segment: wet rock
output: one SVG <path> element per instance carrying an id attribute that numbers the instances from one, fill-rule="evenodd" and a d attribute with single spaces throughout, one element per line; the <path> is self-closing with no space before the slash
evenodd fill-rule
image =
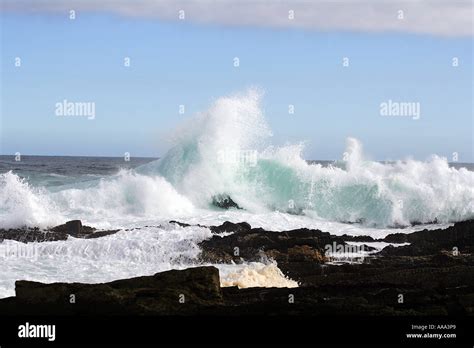
<path id="1" fill-rule="evenodd" d="M 225 194 L 220 194 L 212 197 L 212 205 L 213 205 L 219 208 L 226 209 L 234 208 L 237 209 L 242 209 L 239 205 L 232 200 L 231 197 Z"/>
<path id="2" fill-rule="evenodd" d="M 341 236 L 342 239 L 347 242 L 351 241 L 352 242 L 363 242 L 365 243 L 369 242 L 373 242 L 377 241 L 373 238 L 369 236 L 352 236 L 345 234 Z"/>
<path id="3" fill-rule="evenodd" d="M 192 225 L 185 223 L 179 222 L 174 220 L 170 220 L 169 223 L 172 224 L 179 225 L 177 226 L 184 227 L 188 227 L 192 226 Z"/>
<path id="4" fill-rule="evenodd" d="M 214 267 L 197 267 L 179 271 L 175 270 L 159 273 L 154 275 L 120 280 L 102 284 L 62 283 L 46 284 L 28 281 L 16 281 L 16 297 L 3 300 L 0 300 L 0 312 L 5 315 L 14 314 L 67 315 L 77 314 L 90 315 L 100 314 L 133 315 L 161 314 L 165 315 L 196 314 L 207 307 L 220 305 L 223 301 L 218 270 Z M 72 294 L 74 298 L 74 303 L 70 303 Z"/>
<path id="5" fill-rule="evenodd" d="M 222 224 L 223 225 L 215 226 L 211 226 L 209 227 L 212 232 L 217 233 L 234 232 L 232 233 L 239 232 L 243 232 L 251 230 L 251 228 L 250 224 L 246 223 L 247 222 L 234 223 L 227 221 Z"/>
<path id="6" fill-rule="evenodd" d="M 317 230 L 299 229 L 281 232 L 267 231 L 261 228 L 253 228 L 247 223 L 236 223 L 226 222 L 219 226 L 211 227 L 212 231 L 216 233 L 228 232 L 233 234 L 224 236 L 216 235 L 211 238 L 200 243 L 201 251 L 200 258 L 203 262 L 220 263 L 234 263 L 262 261 L 271 259 L 276 261 L 281 271 L 290 278 L 296 281 L 302 281 L 306 275 L 314 272 L 318 265 L 327 261 L 325 254 L 327 245 L 346 245 L 342 238 Z"/>
<path id="7" fill-rule="evenodd" d="M 148 277 L 140 277 L 101 284 L 58 283 L 46 284 L 24 281 L 16 282 L 17 297 L 0 300 L 0 312 L 7 314 L 54 314 L 185 315 L 205 314 L 212 315 L 429 315 L 474 315 L 474 284 L 473 221 L 465 221 L 443 230 L 421 231 L 405 235 L 393 234 L 384 238 L 386 242 L 407 242 L 412 244 L 398 247 L 388 246 L 373 257 L 366 257 L 362 263 L 336 265 L 328 263 L 324 253 L 327 245 L 344 245 L 347 236 L 336 236 L 318 230 L 300 229 L 282 232 L 267 231 L 260 228 L 252 228 L 248 223 L 227 223 L 209 228 L 216 234 L 210 239 L 200 243 L 202 261 L 216 263 L 223 262 L 262 261 L 270 258 L 276 260 L 283 273 L 300 284 L 300 288 L 221 288 L 218 271 L 215 267 L 200 267 L 179 271 L 164 272 Z M 47 232 L 68 236 L 70 231 L 64 225 L 55 232 Z M 79 236 L 91 236 L 101 232 L 86 233 L 82 230 Z M 71 293 L 75 295 L 76 304 L 69 303 Z M 398 301 L 400 293 L 404 298 L 403 304 Z M 459 253 L 453 253 L 453 246 L 457 246 Z M 371 241 L 362 237 L 356 241 Z M 295 301 L 289 302 L 290 296 Z"/>
<path id="8" fill-rule="evenodd" d="M 454 255 L 457 253 L 474 253 L 474 220 L 468 220 L 470 221 L 458 222 L 452 226 L 445 229 L 424 230 L 408 234 L 403 234 L 399 233 L 386 236 L 383 241 L 390 243 L 410 243 L 410 245 L 402 246 L 394 248 L 392 247 L 386 247 L 379 253 L 384 256 L 393 255 L 403 255 L 407 256 L 426 255 L 432 255 L 444 250 L 450 252 Z"/>
<path id="9" fill-rule="evenodd" d="M 62 225 L 57 226 L 50 229 L 50 231 L 54 232 L 67 234 L 76 237 L 86 234 L 94 233 L 95 229 L 87 226 L 83 226 L 81 220 L 71 220 L 73 221 L 69 221 Z"/>
<path id="10" fill-rule="evenodd" d="M 44 242 L 66 240 L 70 236 L 77 238 L 97 238 L 113 234 L 120 230 L 109 230 L 99 231 L 92 227 L 82 225 L 81 220 L 73 220 L 65 223 L 65 224 L 56 226 L 52 228 L 42 230 L 37 227 L 27 227 L 12 229 L 0 229 L 0 240 L 6 239 L 13 240 L 25 243 L 34 242 Z"/>
<path id="11" fill-rule="evenodd" d="M 325 246 L 331 244 L 335 241 L 344 244 L 342 239 L 317 230 L 300 229 L 296 230 L 281 232 L 266 231 L 260 228 L 252 228 L 246 223 L 235 224 L 227 222 L 219 227 L 210 228 L 211 230 L 221 232 L 232 232 L 232 234 L 223 237 L 217 235 L 208 240 L 201 242 L 200 246 L 202 250 L 201 259 L 208 262 L 239 262 L 240 260 L 251 261 L 259 261 L 265 257 L 269 258 L 286 259 L 294 259 L 294 255 L 311 254 L 316 260 L 322 260 L 325 252 Z"/>
<path id="12" fill-rule="evenodd" d="M 239 289 L 235 287 L 221 288 L 218 271 L 215 267 L 197 267 L 179 271 L 175 270 L 144 277 L 138 277 L 101 284 L 61 283 L 45 284 L 20 280 L 16 285 L 16 297 L 0 299 L 0 312 L 4 315 L 198 315 L 220 315 L 231 316 L 254 315 L 311 315 L 466 315 L 473 314 L 474 302 L 474 287 L 471 282 L 473 273 L 463 281 L 461 277 L 468 271 L 465 267 L 453 268 L 451 279 L 443 285 L 441 279 L 445 278 L 445 272 L 440 269 L 406 269 L 407 273 L 381 268 L 377 264 L 371 269 L 370 265 L 348 265 L 344 267 L 331 266 L 314 285 L 295 288 L 255 288 Z M 404 303 L 398 303 L 399 294 L 404 294 Z M 419 261 L 429 264 L 437 261 L 424 259 Z M 75 303 L 71 303 L 71 294 L 75 299 Z"/>
<path id="13" fill-rule="evenodd" d="M 37 227 L 35 228 L 23 227 L 25 228 L 5 229 L 0 229 L 0 240 L 13 240 L 18 241 L 23 243 L 38 242 L 57 241 L 61 240 L 65 240 L 68 238 L 68 234 L 64 232 L 56 232 L 45 230 L 41 230 Z"/>

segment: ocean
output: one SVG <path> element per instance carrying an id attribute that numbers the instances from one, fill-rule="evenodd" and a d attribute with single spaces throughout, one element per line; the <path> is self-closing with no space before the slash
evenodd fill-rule
<path id="1" fill-rule="evenodd" d="M 434 155 L 426 161 L 409 160 L 384 163 L 368 160 L 359 141 L 353 138 L 348 138 L 343 161 L 307 161 L 302 157 L 303 145 L 272 146 L 270 142 L 271 133 L 256 100 L 251 97 L 222 98 L 209 111 L 187 121 L 174 133 L 169 151 L 159 159 L 130 157 L 129 161 L 124 158 L 40 156 L 22 156 L 19 162 L 12 156 L 0 156 L 0 228 L 14 228 L 24 226 L 52 227 L 77 218 L 85 224 L 101 229 L 121 229 L 116 234 L 96 239 L 79 239 L 71 237 L 64 241 L 25 244 L 8 240 L 0 243 L 2 274 L 0 278 L 0 297 L 14 296 L 14 283 L 18 278 L 46 282 L 103 282 L 199 265 L 199 243 L 213 235 L 208 228 L 196 226 L 184 228 L 168 222 L 174 220 L 201 226 L 219 225 L 225 221 L 239 222 L 245 221 L 254 227 L 280 231 L 306 227 L 318 229 L 334 234 L 368 235 L 378 239 L 395 232 L 408 233 L 418 230 L 447 227 L 455 222 L 474 218 L 474 164 L 448 163 L 446 159 Z M 259 262 L 235 265 L 218 265 L 223 285 L 255 286 L 298 286 L 294 281 L 285 277 L 271 259 Z M 217 197 L 228 197 L 241 208 L 225 210 L 213 205 Z"/>

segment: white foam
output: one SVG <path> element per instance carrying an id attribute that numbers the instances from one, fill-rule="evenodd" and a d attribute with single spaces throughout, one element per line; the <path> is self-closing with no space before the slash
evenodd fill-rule
<path id="1" fill-rule="evenodd" d="M 0 262 L 2 266 L 2 275 L 0 279 L 0 297 L 14 296 L 14 285 L 16 280 L 29 280 L 49 283 L 54 282 L 74 282 L 97 283 L 144 275 L 152 275 L 156 273 L 172 269 L 181 269 L 196 266 L 197 258 L 200 252 L 198 245 L 200 241 L 210 238 L 211 232 L 206 228 L 193 227 L 183 228 L 173 225 L 169 225 L 163 228 L 152 227 L 120 232 L 108 236 L 95 239 L 79 239 L 71 237 L 65 241 L 34 243 L 25 244 L 5 239 L 0 245 Z"/>
<path id="2" fill-rule="evenodd" d="M 78 189 L 68 189 L 51 194 L 52 197 L 62 209 L 64 215 L 90 217 L 100 217 L 100 220 L 107 219 L 111 220 L 129 218 L 170 218 L 187 215 L 193 212 L 194 206 L 187 198 L 180 194 L 163 178 L 159 176 L 147 176 L 123 169 L 119 174 L 106 180 L 101 180 L 96 186 Z"/>
<path id="3" fill-rule="evenodd" d="M 41 188 L 34 188 L 28 184 L 26 180 L 22 179 L 17 175 L 10 171 L 0 175 L 0 228 L 9 228 L 27 225 L 32 226 L 43 226 L 52 225 L 63 222 L 63 221 L 54 202 L 48 196 L 45 190 Z"/>
<path id="4" fill-rule="evenodd" d="M 254 228 L 262 228 L 266 230 L 277 231 L 285 231 L 302 228 L 316 229 L 336 235 L 366 236 L 370 236 L 376 239 L 383 238 L 389 234 L 396 233 L 410 233 L 426 229 L 428 230 L 446 228 L 454 224 L 436 224 L 422 225 L 400 228 L 377 228 L 369 227 L 359 224 L 351 224 L 329 221 L 321 218 L 304 215 L 292 215 L 277 211 L 270 211 L 259 213 L 255 213 L 239 210 L 215 211 L 203 211 L 197 216 L 182 217 L 181 221 L 191 224 L 200 224 L 210 226 L 215 226 L 220 225 L 226 221 L 230 221 L 234 223 L 243 222 L 248 222 Z"/>
<path id="5" fill-rule="evenodd" d="M 197 206 L 203 208 L 207 207 L 213 195 L 224 193 L 229 195 L 241 206 L 255 214 L 271 210 L 287 211 L 292 209 L 291 205 L 311 217 L 340 222 L 353 222 L 362 221 L 367 226 L 382 227 L 400 225 L 409 226 L 412 222 L 427 223 L 435 221 L 445 223 L 474 218 L 474 173 L 465 169 L 450 168 L 445 158 L 433 156 L 424 162 L 409 159 L 394 163 L 384 164 L 368 160 L 363 152 L 362 144 L 354 138 L 348 138 L 344 160 L 334 166 L 324 167 L 318 164 L 308 164 L 302 157 L 303 144 L 274 147 L 268 143 L 270 134 L 260 104 L 260 94 L 250 90 L 247 94 L 221 98 L 206 112 L 189 121 L 177 134 L 174 146 L 161 160 L 145 166 L 149 174 L 160 174 L 166 177 L 178 191 L 186 196 Z M 229 148 L 234 153 L 250 150 L 257 152 L 256 163 L 247 163 L 218 161 L 218 153 Z"/>
<path id="6" fill-rule="evenodd" d="M 201 217 L 203 211 L 209 210 L 212 197 L 218 194 L 227 194 L 245 210 L 254 214 L 264 214 L 274 211 L 290 211 L 303 213 L 319 224 L 325 221 L 337 223 L 362 221 L 363 225 L 383 228 L 398 225 L 408 226 L 411 222 L 428 223 L 435 221 L 447 223 L 474 218 L 474 173 L 465 169 L 450 168 L 446 160 L 435 155 L 425 162 L 410 160 L 387 164 L 367 160 L 360 142 L 353 138 L 347 138 L 346 161 L 327 167 L 303 161 L 303 144 L 275 147 L 268 143 L 271 135 L 260 106 L 261 92 L 251 89 L 245 94 L 219 98 L 209 110 L 189 120 L 175 132 L 173 146 L 163 158 L 143 166 L 136 171 L 122 171 L 117 175 L 101 180 L 54 188 L 55 192 L 33 188 L 10 172 L 0 176 L 0 222 L 2 227 L 18 225 L 47 225 L 65 218 L 74 218 L 101 224 L 119 224 L 123 221 L 165 220 L 171 218 Z M 243 153 L 247 151 L 256 151 L 255 163 L 222 160 L 222 153 Z"/>
<path id="7" fill-rule="evenodd" d="M 225 287 L 236 286 L 240 288 L 262 287 L 293 288 L 298 287 L 298 283 L 284 276 L 283 274 L 275 262 L 267 264 L 255 262 L 238 265 L 215 265 L 220 269 L 221 286 Z"/>

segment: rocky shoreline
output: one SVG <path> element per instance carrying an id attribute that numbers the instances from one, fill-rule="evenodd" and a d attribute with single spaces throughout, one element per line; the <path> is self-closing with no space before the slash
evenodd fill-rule
<path id="1" fill-rule="evenodd" d="M 104 314 L 129 315 L 313 315 L 472 315 L 474 311 L 474 220 L 457 223 L 445 229 L 424 230 L 408 234 L 392 234 L 377 240 L 367 236 L 336 236 L 329 233 L 305 228 L 281 232 L 274 232 L 252 227 L 248 224 L 226 222 L 219 226 L 210 226 L 213 237 L 200 243 L 202 264 L 237 263 L 275 259 L 283 274 L 299 283 L 299 288 L 253 288 L 221 287 L 218 268 L 208 266 L 168 271 L 149 276 L 119 280 L 102 284 L 59 283 L 45 284 L 21 280 L 16 282 L 16 296 L 0 300 L 0 313 L 7 315 L 35 314 L 40 315 Z M 0 239 L 11 239 L 23 242 L 64 240 L 71 236 L 78 238 L 99 238 L 119 231 L 99 231 L 83 225 L 77 220 L 45 231 L 34 229 L 0 230 Z M 327 254 L 327 246 L 346 246 L 359 241 L 360 250 L 372 252 L 359 263 L 333 264 Z M 374 242 L 409 243 L 397 246 L 389 245 L 377 252 L 369 244 Z M 185 229 L 189 225 L 171 220 Z"/>
<path id="2" fill-rule="evenodd" d="M 43 242 L 67 240 L 69 236 L 80 238 L 97 238 L 116 233 L 121 230 L 98 230 L 89 226 L 83 226 L 81 220 L 73 220 L 65 223 L 65 224 L 56 226 L 48 229 L 44 229 L 27 227 L 11 229 L 0 229 L 0 241 L 5 240 L 3 239 L 13 240 L 25 243 L 34 242 Z"/>

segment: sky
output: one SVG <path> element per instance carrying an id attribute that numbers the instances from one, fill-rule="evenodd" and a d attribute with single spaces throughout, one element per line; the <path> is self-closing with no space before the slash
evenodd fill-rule
<path id="1" fill-rule="evenodd" d="M 455 151 L 460 162 L 474 162 L 473 139 L 472 2 L 430 2 L 424 7 L 411 8 L 406 2 L 386 2 L 386 6 L 351 7 L 349 1 L 339 3 L 328 9 L 326 2 L 297 1 L 292 3 L 269 1 L 239 2 L 231 1 L 148 2 L 94 1 L 4 1 L 1 11 L 1 87 L 0 154 L 121 156 L 127 151 L 133 156 L 161 157 L 169 146 L 169 133 L 185 119 L 207 109 L 218 98 L 258 87 L 264 91 L 262 107 L 274 135 L 273 144 L 306 143 L 304 154 L 307 159 L 341 159 L 347 136 L 360 139 L 371 158 L 379 160 L 395 160 L 409 157 L 425 160 L 433 153 L 451 159 Z M 76 102 L 95 102 L 95 119 L 84 117 L 59 117 L 55 114 L 56 104 L 65 100 Z M 420 117 L 381 116 L 380 104 L 388 101 L 420 103 Z M 184 21 L 178 19 L 179 8 L 186 8 Z M 295 18 L 288 22 L 288 10 L 294 8 Z M 124 66 L 124 57 L 130 57 L 130 67 Z M 287 113 L 289 104 L 294 105 L 294 114 Z M 185 114 L 179 114 L 179 105 L 185 105 Z M 235 56 L 241 61 L 239 67 L 234 67 Z M 75 10 L 75 19 L 70 19 L 70 8 Z M 349 58 L 349 66 L 343 66 L 344 57 Z M 404 10 L 402 19 L 398 18 L 400 8 Z M 21 66 L 15 66 L 17 57 L 21 59 Z M 453 67 L 453 58 L 457 59 L 458 65 Z"/>

